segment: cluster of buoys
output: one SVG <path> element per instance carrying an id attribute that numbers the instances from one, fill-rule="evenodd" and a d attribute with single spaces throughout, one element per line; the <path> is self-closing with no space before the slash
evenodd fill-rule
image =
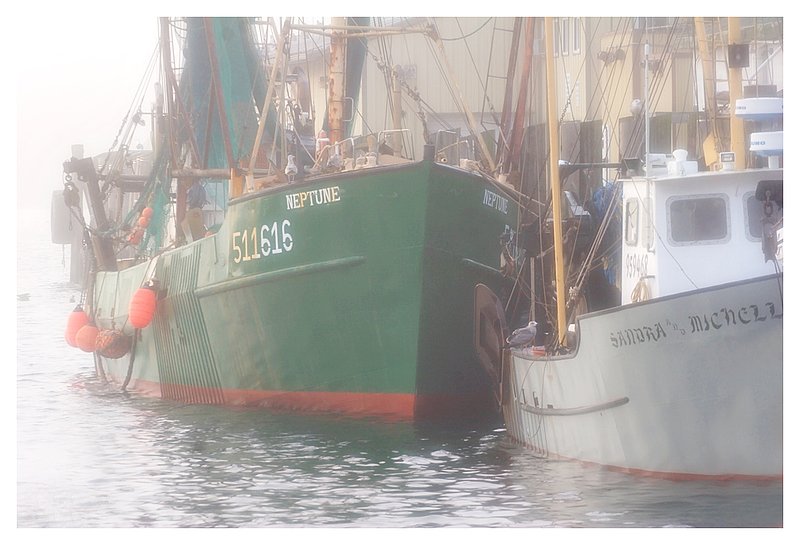
<path id="1" fill-rule="evenodd" d="M 114 359 L 122 357 L 130 351 L 131 339 L 121 331 L 113 330 L 101 330 L 92 322 L 80 305 L 70 313 L 65 334 L 65 340 L 69 345 L 80 349 L 85 352 L 97 352 L 106 357 Z"/>
<path id="2" fill-rule="evenodd" d="M 99 329 L 79 304 L 69 315 L 65 335 L 66 342 L 71 346 L 79 348 L 85 352 L 97 352 L 102 356 L 112 359 L 121 358 L 130 351 L 132 344 L 132 339 L 121 331 L 114 329 Z M 157 294 L 155 286 L 146 286 L 138 289 L 130 300 L 128 317 L 129 322 L 134 328 L 139 329 L 146 327 L 150 324 L 155 314 L 157 299 Z"/>
<path id="3" fill-rule="evenodd" d="M 128 237 L 128 242 L 133 245 L 138 245 L 141 241 L 153 215 L 153 209 L 149 207 L 145 207 L 142 211 L 138 219 L 136 224 Z"/>

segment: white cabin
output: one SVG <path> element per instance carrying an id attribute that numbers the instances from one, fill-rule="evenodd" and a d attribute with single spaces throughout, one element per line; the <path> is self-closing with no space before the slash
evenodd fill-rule
<path id="1" fill-rule="evenodd" d="M 767 169 L 697 173 L 690 161 L 675 169 L 675 160 L 667 169 L 671 175 L 632 178 L 623 182 L 623 214 L 621 278 L 622 304 L 659 297 L 739 280 L 775 273 L 775 264 L 765 260 L 762 248 L 762 216 L 764 204 L 755 197 L 758 183 L 764 180 L 783 180 L 783 169 Z M 782 210 L 774 206 L 774 217 L 781 218 Z"/>

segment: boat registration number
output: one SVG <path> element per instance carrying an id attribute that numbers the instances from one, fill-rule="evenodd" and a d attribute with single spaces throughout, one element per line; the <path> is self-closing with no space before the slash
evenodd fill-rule
<path id="1" fill-rule="evenodd" d="M 232 251 L 234 264 L 276 255 L 286 252 L 291 252 L 294 246 L 291 231 L 291 224 L 289 220 L 283 220 L 268 224 L 264 224 L 232 233 Z"/>

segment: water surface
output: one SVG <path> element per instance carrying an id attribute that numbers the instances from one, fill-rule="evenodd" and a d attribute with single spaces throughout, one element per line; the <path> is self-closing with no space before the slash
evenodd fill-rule
<path id="1" fill-rule="evenodd" d="M 783 526 L 783 483 L 672 481 L 632 476 L 576 463 L 542 460 L 509 443 L 502 426 L 441 424 L 427 426 L 181 404 L 132 396 L 104 384 L 95 377 L 91 356 L 65 344 L 63 337 L 67 316 L 82 295 L 69 281 L 69 250 L 49 243 L 47 213 L 21 215 L 17 287 L 17 524 L 18 528 L 334 528 L 714 528 L 737 527 L 772 528 Z"/>

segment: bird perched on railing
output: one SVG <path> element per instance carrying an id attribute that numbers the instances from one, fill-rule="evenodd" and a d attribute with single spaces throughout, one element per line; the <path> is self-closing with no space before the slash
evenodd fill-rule
<path id="1" fill-rule="evenodd" d="M 287 160 L 287 165 L 285 169 L 285 173 L 287 177 L 289 182 L 293 182 L 296 175 L 298 171 L 298 169 L 294 161 L 295 158 L 294 155 L 288 155 Z"/>
<path id="2" fill-rule="evenodd" d="M 339 153 L 339 149 L 337 145 L 332 153 L 329 157 L 326 165 L 328 169 L 334 169 L 338 170 L 341 166 L 342 162 L 342 158 Z"/>
<path id="3" fill-rule="evenodd" d="M 507 347 L 514 348 L 524 347 L 533 343 L 537 332 L 537 321 L 530 321 L 526 326 L 517 329 L 506 339 Z"/>

